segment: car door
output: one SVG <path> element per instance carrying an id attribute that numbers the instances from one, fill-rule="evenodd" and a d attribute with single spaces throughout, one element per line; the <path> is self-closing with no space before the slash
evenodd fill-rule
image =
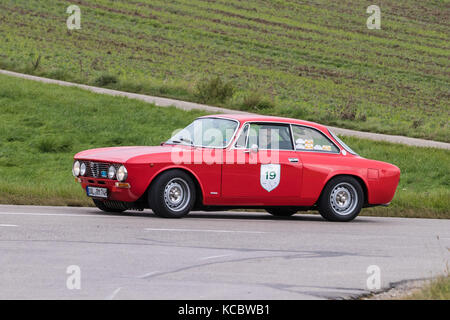
<path id="1" fill-rule="evenodd" d="M 294 149 L 291 131 L 289 124 L 271 123 L 259 123 L 248 123 L 243 126 L 235 145 L 225 151 L 224 160 L 222 167 L 222 184 L 221 197 L 223 204 L 232 205 L 295 205 L 299 203 L 302 179 L 302 163 Z"/>

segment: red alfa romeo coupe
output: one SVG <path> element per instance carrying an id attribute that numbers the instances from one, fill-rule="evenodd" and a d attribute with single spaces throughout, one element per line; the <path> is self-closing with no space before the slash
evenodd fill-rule
<path id="1" fill-rule="evenodd" d="M 138 146 L 101 148 L 82 151 L 74 156 L 73 174 L 97 207 L 105 212 L 120 212 L 130 209 L 140 210 L 151 208 L 156 215 L 169 218 L 183 217 L 192 210 L 210 211 L 237 208 L 261 208 L 276 216 L 290 216 L 299 211 L 317 209 L 325 219 L 333 221 L 349 221 L 355 218 L 363 207 L 389 204 L 394 196 L 400 177 L 400 169 L 392 164 L 363 158 L 357 154 L 326 127 L 316 123 L 293 119 L 254 115 L 213 115 L 198 118 L 159 146 Z"/>

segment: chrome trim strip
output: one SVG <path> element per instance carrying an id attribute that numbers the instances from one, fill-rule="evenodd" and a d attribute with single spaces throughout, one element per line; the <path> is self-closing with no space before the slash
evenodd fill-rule
<path id="1" fill-rule="evenodd" d="M 337 135 L 327 128 L 328 133 L 329 133 L 336 143 L 338 143 L 343 149 L 344 150 L 348 152 L 353 155 L 360 156 L 355 151 L 345 144 L 345 142 L 340 139 Z"/>
<path id="2" fill-rule="evenodd" d="M 238 135 L 237 134 L 236 140 L 232 149 L 248 149 L 245 146 L 246 146 L 248 141 L 248 138 L 250 130 L 247 131 L 247 134 L 245 140 L 245 145 L 243 148 L 240 148 L 236 147 L 236 144 L 240 137 L 240 136 L 247 125 L 250 126 L 249 124 L 245 123 L 244 123 L 241 128 Z"/>
<path id="3" fill-rule="evenodd" d="M 292 125 L 291 122 L 289 125 L 291 137 L 292 142 L 293 146 L 293 150 L 295 151 L 296 150 L 295 145 L 295 140 L 294 138 Z"/>
<path id="4" fill-rule="evenodd" d="M 291 124 L 289 123 L 278 122 L 268 121 L 247 121 L 243 123 L 241 127 L 240 134 L 242 131 L 242 130 L 246 124 L 250 124 L 254 123 L 259 124 L 257 123 L 262 123 L 266 124 L 267 123 L 277 125 L 283 125 L 288 126 Z M 270 150 L 289 151 L 296 151 L 293 149 L 266 149 L 258 148 L 258 150 Z M 233 146 L 230 150 L 236 149 L 237 150 L 245 150 L 250 148 L 236 148 L 235 145 L 237 141 L 237 138 Z M 248 131 L 246 140 L 246 144 L 248 141 L 249 131 Z M 293 142 L 292 140 L 291 142 L 292 147 L 295 147 L 293 146 Z M 292 137 L 291 136 L 291 141 L 292 139 Z"/>

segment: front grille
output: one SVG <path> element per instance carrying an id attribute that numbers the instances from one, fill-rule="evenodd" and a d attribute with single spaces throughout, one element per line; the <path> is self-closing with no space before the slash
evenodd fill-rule
<path id="1" fill-rule="evenodd" d="M 107 200 L 103 201 L 104 205 L 109 209 L 126 210 L 130 208 L 126 202 L 111 200 Z"/>
<path id="2" fill-rule="evenodd" d="M 114 164 L 101 162 L 83 161 L 86 165 L 86 172 L 85 177 L 102 178 L 107 178 L 108 169 L 112 164 L 117 170 L 119 166 L 118 164 Z"/>

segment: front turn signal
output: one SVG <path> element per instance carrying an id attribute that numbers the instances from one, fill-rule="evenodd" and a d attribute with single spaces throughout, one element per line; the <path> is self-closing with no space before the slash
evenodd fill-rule
<path id="1" fill-rule="evenodd" d="M 115 183 L 115 187 L 119 188 L 123 188 L 127 189 L 131 188 L 131 185 L 129 183 L 117 182 Z"/>

